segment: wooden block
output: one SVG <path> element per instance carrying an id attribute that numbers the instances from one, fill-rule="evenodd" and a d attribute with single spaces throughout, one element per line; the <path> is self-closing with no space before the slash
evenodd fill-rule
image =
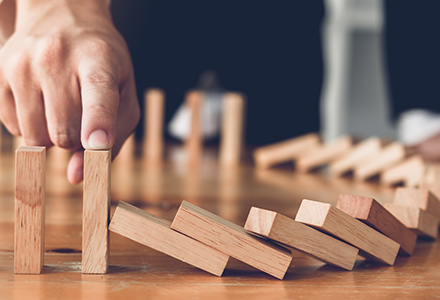
<path id="1" fill-rule="evenodd" d="M 191 111 L 191 129 L 190 134 L 186 142 L 186 147 L 188 162 L 190 165 L 197 164 L 201 158 L 202 152 L 202 135 L 200 126 L 201 118 L 201 107 L 203 99 L 203 93 L 196 91 L 190 91 L 186 97 L 186 102 L 189 107 Z"/>
<path id="2" fill-rule="evenodd" d="M 336 176 L 341 176 L 354 169 L 360 162 L 373 156 L 380 152 L 384 143 L 384 141 L 377 137 L 373 137 L 358 143 L 360 144 L 355 145 L 353 149 L 345 155 L 334 161 L 330 165 L 330 173 Z"/>
<path id="3" fill-rule="evenodd" d="M 392 266 L 399 251 L 400 245 L 394 241 L 358 220 L 357 220 L 344 212 L 328 204 L 304 199 L 301 204 L 295 220 L 306 224 L 328 233 L 360 249 L 360 255 Z"/>
<path id="4" fill-rule="evenodd" d="M 279 279 L 283 278 L 292 260 L 291 254 L 288 250 L 263 239 L 251 235 L 243 228 L 218 216 L 185 201 L 183 201 L 171 225 L 172 228 L 199 241 L 224 253 L 248 264 Z"/>
<path id="5" fill-rule="evenodd" d="M 412 232 L 384 207 L 379 202 L 372 198 L 352 195 L 348 195 L 340 194 L 336 207 L 351 216 L 361 221 L 377 230 L 390 238 L 400 244 L 400 252 L 411 255 L 413 252 L 417 238 L 417 235 Z"/>
<path id="6" fill-rule="evenodd" d="M 114 161 L 115 164 L 128 165 L 133 164 L 133 163 L 136 159 L 136 140 L 134 132 L 124 143 L 119 153 L 116 157 Z"/>
<path id="7" fill-rule="evenodd" d="M 395 142 L 383 148 L 381 152 L 366 160 L 361 163 L 355 168 L 354 175 L 357 180 L 363 181 L 368 179 L 393 166 L 406 157 L 406 152 L 404 146 Z"/>
<path id="8" fill-rule="evenodd" d="M 424 176 L 426 167 L 424 161 L 419 155 L 415 155 L 402 162 L 384 171 L 381 175 L 381 183 L 390 186 L 403 182 L 405 186 L 411 187 L 420 185 Z"/>
<path id="9" fill-rule="evenodd" d="M 40 274 L 44 265 L 45 217 L 45 193 L 46 171 L 46 151 L 45 147 L 33 147 L 21 146 L 16 152 L 16 170 L 15 203 L 15 234 L 14 257 L 14 272 L 17 274 Z"/>
<path id="10" fill-rule="evenodd" d="M 298 155 L 315 147 L 319 145 L 319 135 L 315 133 L 310 133 L 305 135 L 267 146 L 261 147 L 255 150 L 253 154 L 257 169 L 265 169 L 269 168 L 274 165 L 288 161 L 292 161 L 299 156 Z"/>
<path id="11" fill-rule="evenodd" d="M 82 258 L 82 273 L 93 274 L 102 274 L 106 273 L 108 269 L 109 249 L 109 236 L 108 229 L 110 206 L 110 180 L 111 150 L 85 150 L 84 157 L 84 177 L 83 200 L 83 215 Z"/>
<path id="12" fill-rule="evenodd" d="M 243 137 L 244 99 L 242 95 L 237 93 L 226 93 L 223 98 L 222 125 L 220 151 L 220 164 L 228 166 L 238 166 L 240 163 L 240 159 L 242 151 Z"/>
<path id="13" fill-rule="evenodd" d="M 438 235 L 438 228 L 439 220 L 429 212 L 423 210 L 418 207 L 403 206 L 390 203 L 386 203 L 385 208 L 387 209 L 407 227 L 412 230 L 418 235 L 422 237 L 426 237 L 436 239 Z"/>
<path id="14" fill-rule="evenodd" d="M 150 89 L 145 93 L 144 114 L 144 131 L 143 154 L 144 158 L 147 163 L 161 163 L 163 156 L 163 149 L 164 145 L 163 134 L 164 112 L 165 102 L 165 96 L 163 91 L 159 89 Z"/>
<path id="15" fill-rule="evenodd" d="M 409 206 L 418 207 L 429 212 L 434 215 L 438 219 L 440 219 L 440 200 L 433 195 L 427 188 L 422 188 L 407 187 L 403 188 L 397 188 L 395 194 L 394 200 L 394 204 L 405 206 Z"/>
<path id="16" fill-rule="evenodd" d="M 324 144 L 324 145 L 315 148 L 300 155 L 296 161 L 296 168 L 301 172 L 307 172 L 330 162 L 333 160 L 338 158 L 347 153 L 352 147 L 353 140 L 350 137 L 344 136 L 333 142 Z"/>
<path id="17" fill-rule="evenodd" d="M 358 254 L 358 249 L 332 237 L 278 213 L 271 211 L 258 208 L 252 207 L 248 216 L 244 227 L 245 229 L 273 240 L 287 246 L 301 251 L 322 261 L 342 268 L 348 270 L 352 270 Z"/>
<path id="18" fill-rule="evenodd" d="M 176 231 L 170 228 L 171 222 L 153 215 L 124 202 L 120 201 L 113 216 L 109 227 L 110 231 L 114 232 L 149 247 L 215 275 L 221 276 L 229 259 L 229 256 Z"/>

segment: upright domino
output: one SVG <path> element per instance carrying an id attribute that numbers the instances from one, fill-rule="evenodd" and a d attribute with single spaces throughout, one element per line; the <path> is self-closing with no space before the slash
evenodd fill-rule
<path id="1" fill-rule="evenodd" d="M 114 161 L 115 164 L 119 165 L 128 166 L 132 165 L 135 160 L 136 154 L 136 140 L 135 135 L 133 132 L 124 143 L 120 151 Z"/>
<path id="2" fill-rule="evenodd" d="M 400 246 L 399 244 L 372 228 L 342 211 L 328 204 L 304 199 L 301 204 L 295 220 L 303 223 L 330 234 L 358 248 L 361 255 L 389 265 L 393 265 L 399 250 Z"/>
<path id="3" fill-rule="evenodd" d="M 240 159 L 242 150 L 243 138 L 243 134 L 244 100 L 242 95 L 237 93 L 226 93 L 223 98 L 222 125 L 220 149 L 220 164 L 226 166 L 238 166 L 240 163 Z"/>
<path id="4" fill-rule="evenodd" d="M 243 228 L 218 216 L 185 201 L 183 201 L 171 225 L 172 228 L 205 244 L 226 254 L 252 266 L 277 278 L 282 279 L 287 271 L 292 259 L 290 252 L 288 250 L 260 238 L 251 235 Z"/>
<path id="5" fill-rule="evenodd" d="M 358 254 L 358 249 L 301 223 L 295 221 L 285 216 L 275 212 L 254 207 L 252 207 L 246 221 L 244 228 L 252 232 L 263 236 L 287 246 L 301 251 L 322 261 L 342 268 L 348 270 L 352 270 Z"/>
<path id="6" fill-rule="evenodd" d="M 16 175 L 15 198 L 15 233 L 14 256 L 14 272 L 17 274 L 40 274 L 44 265 L 45 209 L 46 152 L 45 147 L 33 147 L 21 146 L 16 152 Z"/>
<path id="7" fill-rule="evenodd" d="M 411 187 L 420 185 L 426 170 L 426 166 L 422 158 L 418 154 L 411 157 L 400 163 L 395 166 L 388 169 L 383 172 L 380 179 L 381 183 L 390 186 L 403 182 L 405 186 Z"/>
<path id="8" fill-rule="evenodd" d="M 411 231 L 397 218 L 378 202 L 373 198 L 351 195 L 340 194 L 336 207 L 342 211 L 359 220 L 372 227 L 390 238 L 400 244 L 400 248 L 401 252 L 410 255 L 412 254 L 417 240 L 417 235 Z"/>
<path id="9" fill-rule="evenodd" d="M 110 180 L 111 150 L 85 150 L 84 157 L 84 176 L 83 199 L 83 215 L 82 258 L 82 273 L 93 274 L 104 274 L 108 271 L 109 248 L 109 235 L 108 228 L 110 208 Z"/>
<path id="10" fill-rule="evenodd" d="M 202 134 L 200 125 L 201 119 L 201 109 L 203 98 L 202 99 L 203 94 L 198 91 L 190 91 L 186 97 L 186 102 L 189 107 L 191 111 L 191 127 L 190 134 L 186 142 L 186 147 L 188 162 L 190 165 L 197 164 L 202 154 Z"/>
<path id="11" fill-rule="evenodd" d="M 159 89 L 150 89 L 145 93 L 144 114 L 144 131 L 143 154 L 144 158 L 147 163 L 161 163 L 163 156 L 163 149 L 164 145 L 163 136 L 164 111 L 165 103 L 165 96 L 163 91 Z"/>
<path id="12" fill-rule="evenodd" d="M 418 207 L 434 215 L 438 219 L 440 219 L 440 200 L 436 197 L 426 188 L 414 188 L 406 187 L 404 188 L 397 188 L 395 194 L 394 200 L 394 204 L 405 206 L 409 206 Z"/>

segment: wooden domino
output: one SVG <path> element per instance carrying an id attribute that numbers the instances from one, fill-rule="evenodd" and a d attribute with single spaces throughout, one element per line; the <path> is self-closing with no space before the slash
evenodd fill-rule
<path id="1" fill-rule="evenodd" d="M 110 231 L 114 232 L 139 243 L 206 271 L 217 276 L 221 276 L 229 259 L 229 256 L 176 231 L 170 228 L 171 222 L 153 215 L 124 202 L 120 201 L 113 216 L 109 227 Z"/>
<path id="2" fill-rule="evenodd" d="M 46 151 L 45 147 L 34 147 L 22 146 L 16 151 L 15 216 L 15 232 L 14 255 L 14 272 L 17 274 L 40 274 L 44 265 L 45 239 L 45 193 L 46 171 Z"/>
<path id="3" fill-rule="evenodd" d="M 395 166 L 388 169 L 383 172 L 380 179 L 381 183 L 390 186 L 398 184 L 403 182 L 405 186 L 411 187 L 420 185 L 424 176 L 426 168 L 425 164 L 422 158 L 418 154 L 411 157 L 400 163 Z"/>
<path id="4" fill-rule="evenodd" d="M 405 254 L 412 255 L 418 236 L 411 231 L 400 221 L 383 206 L 379 202 L 372 198 L 352 195 L 348 195 L 340 194 L 336 207 L 337 208 L 351 216 L 361 221 L 392 239 L 396 242 L 400 244 L 400 251 Z"/>
<path id="5" fill-rule="evenodd" d="M 330 162 L 333 160 L 338 158 L 347 153 L 352 147 L 353 140 L 350 137 L 344 136 L 333 142 L 327 143 L 303 153 L 297 158 L 296 163 L 296 168 L 301 172 L 307 172 Z"/>
<path id="6" fill-rule="evenodd" d="M 428 237 L 426 238 L 436 239 L 438 235 L 439 220 L 429 212 L 423 210 L 418 207 L 413 207 L 397 205 L 392 203 L 386 203 L 385 206 L 386 208 L 407 227 L 413 231 L 418 235 L 422 237 Z"/>
<path id="7" fill-rule="evenodd" d="M 351 246 L 343 242 L 321 232 L 296 221 L 276 212 L 258 208 L 252 207 L 246 221 L 244 228 L 252 232 L 268 238 L 284 245 L 301 251 L 322 261 L 342 268 L 348 270 L 352 270 L 358 254 L 358 249 Z"/>
<path id="8" fill-rule="evenodd" d="M 434 215 L 438 219 L 440 219 L 440 200 L 431 193 L 431 191 L 426 188 L 421 188 L 406 187 L 402 188 L 397 188 L 395 192 L 394 204 L 405 206 L 409 206 L 418 207 L 429 212 Z"/>
<path id="9" fill-rule="evenodd" d="M 106 273 L 108 269 L 109 249 L 109 236 L 108 229 L 110 206 L 110 180 L 111 150 L 85 150 L 84 157 L 84 176 L 83 199 L 83 210 L 82 263 L 82 273 L 93 274 L 102 274 Z"/>
<path id="10" fill-rule="evenodd" d="M 220 148 L 220 164 L 228 166 L 238 166 L 240 163 L 240 159 L 242 151 L 243 137 L 243 132 L 244 100 L 242 95 L 237 93 L 226 93 L 223 98 L 222 125 Z"/>
<path id="11" fill-rule="evenodd" d="M 135 160 L 136 152 L 136 140 L 135 135 L 133 132 L 124 143 L 120 151 L 114 161 L 115 164 L 119 165 L 129 165 Z"/>
<path id="12" fill-rule="evenodd" d="M 243 262 L 248 264 L 279 279 L 283 278 L 291 262 L 292 258 L 291 254 L 288 250 L 263 239 L 251 235 L 243 228 L 218 216 L 185 201 L 183 201 L 171 225 L 172 228 L 201 242 Z"/>
<path id="13" fill-rule="evenodd" d="M 299 156 L 298 155 L 315 147 L 319 144 L 319 135 L 315 133 L 310 133 L 305 135 L 291 139 L 281 142 L 259 148 L 255 150 L 253 154 L 255 163 L 257 168 L 261 169 L 265 169 L 269 168 L 274 165 L 288 161 L 292 161 Z"/>
<path id="14" fill-rule="evenodd" d="M 159 89 L 150 89 L 145 93 L 144 114 L 144 131 L 143 154 L 144 158 L 147 163 L 161 163 L 163 156 L 163 146 L 164 148 L 163 131 L 164 115 L 165 99 L 164 92 Z"/>
<path id="15" fill-rule="evenodd" d="M 389 265 L 393 265 L 399 250 L 400 245 L 391 239 L 358 220 L 357 220 L 344 212 L 328 204 L 304 199 L 301 204 L 295 220 L 303 223 L 330 234 L 356 247 L 360 250 L 360 255 Z"/>
<path id="16" fill-rule="evenodd" d="M 202 135 L 200 123 L 201 121 L 201 109 L 203 98 L 203 94 L 198 91 L 190 91 L 186 97 L 186 103 L 191 111 L 191 119 L 190 134 L 186 142 L 186 147 L 188 162 L 191 165 L 196 164 L 199 162 L 202 152 Z"/>

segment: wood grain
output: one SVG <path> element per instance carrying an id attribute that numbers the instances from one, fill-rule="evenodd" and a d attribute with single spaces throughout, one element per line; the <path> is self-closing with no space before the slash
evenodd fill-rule
<path id="1" fill-rule="evenodd" d="M 411 206 L 418 207 L 429 212 L 434 215 L 438 219 L 440 219 L 440 201 L 429 189 L 425 188 L 404 187 L 404 188 L 401 187 L 396 189 L 394 200 L 394 204 L 405 206 Z"/>
<path id="2" fill-rule="evenodd" d="M 15 191 L 15 223 L 14 264 L 14 272 L 17 274 L 40 274 L 44 265 L 45 239 L 45 211 L 46 167 L 46 151 L 45 147 L 37 147 L 21 146 L 16 151 L 16 163 L 15 168 L 16 172 Z"/>
<path id="3" fill-rule="evenodd" d="M 251 235 L 243 228 L 235 224 L 190 203 L 183 201 L 171 225 L 172 228 L 226 254 L 250 265 L 279 279 L 283 278 L 291 262 L 292 258 L 289 251 L 265 240 Z"/>
<path id="4" fill-rule="evenodd" d="M 343 240 L 359 249 L 361 255 L 389 265 L 393 265 L 399 250 L 400 245 L 394 241 L 363 223 L 359 221 L 342 211 L 328 204 L 304 199 L 301 204 L 297 214 L 295 220 L 314 227 Z"/>
<path id="5" fill-rule="evenodd" d="M 381 175 L 380 179 L 381 183 L 390 186 L 402 183 L 406 186 L 411 187 L 420 185 L 426 170 L 425 164 L 422 158 L 418 154 L 411 157 L 384 171 Z"/>
<path id="6" fill-rule="evenodd" d="M 150 89 L 145 92 L 144 115 L 144 126 L 143 155 L 146 162 L 150 164 L 153 163 L 160 163 L 163 158 L 163 150 L 164 144 L 163 135 L 163 131 L 165 104 L 165 96 L 163 90 L 159 89 Z"/>

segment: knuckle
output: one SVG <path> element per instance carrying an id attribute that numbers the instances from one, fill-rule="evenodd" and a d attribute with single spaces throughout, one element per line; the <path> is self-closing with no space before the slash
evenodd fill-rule
<path id="1" fill-rule="evenodd" d="M 52 35 L 42 39 L 39 43 L 37 50 L 35 55 L 36 55 L 35 59 L 38 66 L 42 67 L 47 70 L 52 68 L 56 66 L 61 66 L 60 62 L 61 63 L 64 59 L 66 48 L 66 44 L 65 40 L 62 36 L 58 35 Z"/>
<path id="2" fill-rule="evenodd" d="M 79 136 L 75 138 L 75 137 L 70 134 L 63 132 L 56 132 L 50 134 L 50 137 L 53 144 L 61 148 L 68 149 L 74 149 L 78 148 L 80 142 L 79 141 Z"/>
<path id="3" fill-rule="evenodd" d="M 89 41 L 88 46 L 91 52 L 95 54 L 96 55 L 107 57 L 111 57 L 113 52 L 113 49 L 108 42 L 98 38 L 94 38 Z"/>
<path id="4" fill-rule="evenodd" d="M 82 88 L 85 89 L 94 89 L 98 88 L 112 90 L 118 90 L 118 85 L 115 78 L 109 73 L 104 71 L 94 71 L 86 76 L 83 81 L 82 84 Z"/>

